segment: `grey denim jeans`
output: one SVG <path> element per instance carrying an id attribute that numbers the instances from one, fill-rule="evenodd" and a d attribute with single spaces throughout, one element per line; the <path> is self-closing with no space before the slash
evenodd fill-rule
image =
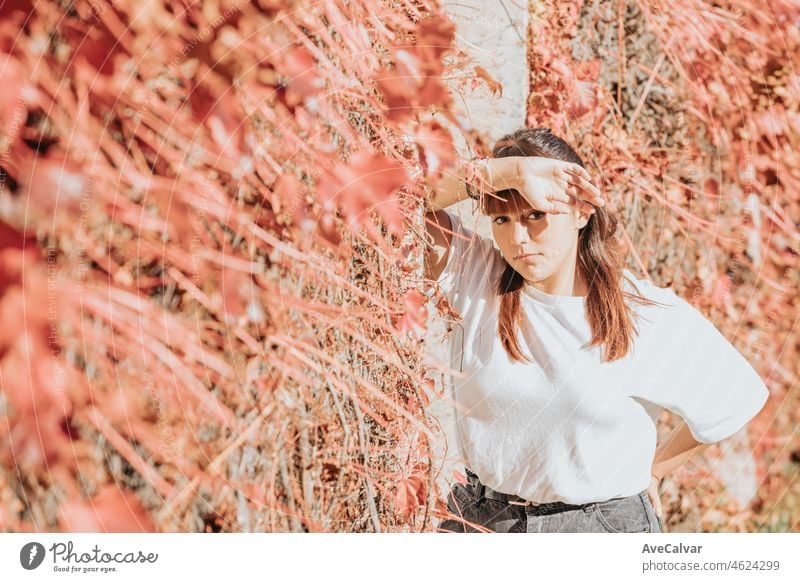
<path id="1" fill-rule="evenodd" d="M 468 484 L 455 483 L 447 497 L 447 505 L 450 515 L 438 524 L 437 532 L 478 533 L 484 530 L 474 527 L 479 526 L 498 533 L 660 533 L 662 529 L 661 520 L 657 517 L 646 490 L 635 495 L 579 505 L 569 505 L 552 514 L 546 506 L 536 505 L 514 505 L 479 495 L 481 484 L 477 477 L 468 473 Z"/>

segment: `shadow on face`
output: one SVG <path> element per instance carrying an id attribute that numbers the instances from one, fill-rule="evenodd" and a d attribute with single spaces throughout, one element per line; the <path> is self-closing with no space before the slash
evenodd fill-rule
<path id="1" fill-rule="evenodd" d="M 579 231 L 588 221 L 588 215 L 575 209 L 563 214 L 554 214 L 536 210 L 515 190 L 508 190 L 495 193 L 504 200 L 497 200 L 487 196 L 485 212 L 490 221 L 494 240 L 506 261 L 529 282 L 542 281 L 550 278 L 566 269 L 573 269 L 576 263 Z M 531 255 L 526 257 L 520 255 Z"/>

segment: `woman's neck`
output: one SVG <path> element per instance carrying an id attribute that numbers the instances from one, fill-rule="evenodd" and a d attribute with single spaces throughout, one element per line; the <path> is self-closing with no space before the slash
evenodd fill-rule
<path id="1" fill-rule="evenodd" d="M 589 291 L 589 287 L 587 282 L 580 269 L 576 265 L 571 269 L 566 269 L 565 272 L 556 272 L 546 279 L 539 281 L 531 282 L 526 283 L 547 294 L 558 296 L 587 296 Z"/>

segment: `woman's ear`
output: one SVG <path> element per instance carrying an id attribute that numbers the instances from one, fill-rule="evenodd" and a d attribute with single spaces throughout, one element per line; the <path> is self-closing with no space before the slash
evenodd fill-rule
<path id="1" fill-rule="evenodd" d="M 591 214 L 587 212 L 579 210 L 577 216 L 577 229 L 579 230 L 583 228 L 588 222 L 590 218 Z"/>

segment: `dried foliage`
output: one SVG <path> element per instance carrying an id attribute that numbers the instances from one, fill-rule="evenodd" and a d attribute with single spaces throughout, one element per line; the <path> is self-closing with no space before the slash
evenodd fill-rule
<path id="1" fill-rule="evenodd" d="M 211 0 L 190 5 L 166 2 L 19 0 L 0 6 L 0 313 L 0 528 L 7 531 L 425 531 L 444 508 L 429 445 L 436 429 L 424 410 L 433 393 L 420 348 L 430 290 L 421 286 L 421 181 L 435 177 L 454 155 L 449 133 L 437 121 L 420 122 L 415 113 L 434 108 L 454 127 L 465 125 L 450 112 L 451 98 L 439 80 L 454 28 L 433 2 L 349 0 Z M 797 4 L 773 0 L 758 4 L 681 2 L 532 2 L 530 125 L 547 125 L 579 146 L 630 225 L 623 233 L 633 266 L 691 297 L 760 368 L 774 396 L 749 430 L 758 458 L 759 498 L 749 511 L 715 499 L 722 489 L 706 466 L 681 471 L 664 491 L 673 526 L 754 530 L 795 530 L 798 446 L 795 430 L 800 408 L 791 387 L 797 376 L 798 196 L 798 80 L 790 58 L 798 52 Z M 480 138 L 465 130 L 468 147 L 486 153 Z M 490 72 L 476 68 L 475 79 L 496 89 Z M 441 295 L 432 297 L 442 312 L 449 310 Z"/>
<path id="2" fill-rule="evenodd" d="M 387 531 L 431 529 L 435 509 L 443 510 L 429 448 L 434 426 L 424 412 L 432 387 L 421 358 L 428 297 L 421 292 L 423 179 L 435 176 L 454 154 L 438 122 L 420 122 L 415 113 L 438 107 L 453 124 L 449 94 L 438 80 L 454 29 L 433 3 L 326 0 L 320 2 L 211 0 L 196 4 L 42 0 L 4 4 L 0 10 L 1 151 L 0 302 L 5 331 L 0 336 L 0 528 L 13 531 Z"/>
<path id="3" fill-rule="evenodd" d="M 711 469 L 720 447 L 704 451 L 705 462 L 687 466 L 666 483 L 662 494 L 671 531 L 798 531 L 800 441 L 797 432 L 800 402 L 796 389 L 800 345 L 795 327 L 800 310 L 798 256 L 800 249 L 800 80 L 793 61 L 800 52 L 800 4 L 782 0 L 713 2 L 695 0 L 645 1 L 531 2 L 529 125 L 548 125 L 579 146 L 594 175 L 599 175 L 613 205 L 626 219 L 627 228 L 619 234 L 628 247 L 630 267 L 664 285 L 670 285 L 700 308 L 759 370 L 772 392 L 766 407 L 748 427 L 757 469 L 758 494 L 751 507 L 740 508 L 733 498 L 723 496 L 724 485 Z"/>

